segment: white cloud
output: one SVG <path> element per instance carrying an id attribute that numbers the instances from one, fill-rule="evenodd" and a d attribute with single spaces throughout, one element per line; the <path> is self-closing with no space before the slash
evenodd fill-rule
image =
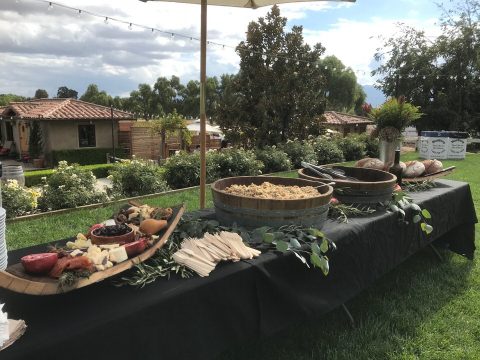
<path id="1" fill-rule="evenodd" d="M 0 0 L 0 82 L 3 86 L 0 92 L 11 92 L 32 96 L 36 88 L 45 88 L 53 94 L 59 86 L 67 85 L 82 93 L 90 82 L 94 82 L 113 95 L 125 94 L 144 82 L 152 84 L 158 77 L 175 75 L 185 82 L 191 79 L 198 79 L 199 65 L 199 42 L 189 40 L 135 28 L 128 30 L 128 23 L 132 22 L 156 28 L 167 32 L 171 31 L 198 38 L 200 30 L 200 7 L 195 5 L 161 2 L 144 3 L 137 0 L 57 0 L 63 4 L 126 21 L 124 25 L 110 21 L 104 24 L 104 17 L 93 17 L 84 12 L 79 18 L 76 12 L 56 6 L 48 11 L 46 3 L 29 0 Z M 376 48 L 381 42 L 369 36 L 378 34 L 379 28 L 385 36 L 395 33 L 393 23 L 379 19 L 368 19 L 364 21 L 355 21 L 340 19 L 331 28 L 319 31 L 306 28 L 304 32 L 307 42 L 313 44 L 320 41 L 327 49 L 327 54 L 336 54 L 346 65 L 366 73 L 359 76 L 361 82 L 370 83 L 371 61 Z M 268 13 L 269 6 L 255 10 L 223 7 L 208 7 L 208 22 L 209 40 L 234 46 L 244 39 L 248 23 Z M 208 50 L 207 72 L 211 75 L 237 71 L 239 59 L 233 49 L 209 45 Z M 305 18 L 309 12 L 328 11 L 333 8 L 353 6 L 347 3 L 316 2 L 281 5 L 281 14 L 291 20 Z M 432 27 L 431 21 L 417 25 Z"/>
<path id="2" fill-rule="evenodd" d="M 361 84 L 368 85 L 372 84 L 376 81 L 369 75 L 375 66 L 373 56 L 378 48 L 382 46 L 385 40 L 395 34 L 397 30 L 396 24 L 400 21 L 416 28 L 425 30 L 426 34 L 432 36 L 438 35 L 438 29 L 435 25 L 435 19 L 429 19 L 421 21 L 414 21 L 406 19 L 399 19 L 394 21 L 377 18 L 373 18 L 363 21 L 353 21 L 345 19 L 339 19 L 330 29 L 326 30 L 315 31 L 304 29 L 306 43 L 314 44 L 320 41 L 326 48 L 326 55 L 334 55 L 342 61 L 345 65 L 350 67 L 356 72 L 358 80 Z"/>

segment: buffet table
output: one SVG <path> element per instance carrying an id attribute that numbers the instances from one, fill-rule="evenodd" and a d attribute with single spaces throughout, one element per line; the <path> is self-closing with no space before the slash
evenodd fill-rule
<path id="1" fill-rule="evenodd" d="M 291 254 L 266 253 L 254 260 L 220 264 L 206 279 L 201 277 L 161 279 L 141 289 L 130 287 L 116 288 L 109 280 L 62 295 L 50 296 L 32 296 L 13 293 L 0 288 L 0 302 L 5 302 L 10 317 L 24 319 L 28 327 L 24 336 L 11 347 L 0 353 L 0 359 L 54 358 L 83 359 L 87 358 L 136 359 L 211 359 L 230 346 L 259 337 L 270 335 L 299 320 L 320 316 L 344 303 L 372 284 L 377 279 L 435 240 L 455 252 L 472 259 L 474 254 L 474 225 L 477 221 L 469 184 L 442 179 L 436 188 L 412 195 L 416 203 L 429 210 L 432 215 L 433 233 L 428 236 L 421 232 L 418 224 L 403 225 L 398 223 L 396 214 L 380 211 L 368 217 L 351 219 L 347 225 L 328 220 L 323 229 L 324 233 L 336 243 L 338 249 L 330 257 L 330 274 L 326 277 L 317 269 L 308 269 Z M 9 261 L 16 262 L 23 254 L 36 252 L 31 248 L 9 252 Z M 198 213 L 204 216 L 213 216 L 210 210 Z"/>

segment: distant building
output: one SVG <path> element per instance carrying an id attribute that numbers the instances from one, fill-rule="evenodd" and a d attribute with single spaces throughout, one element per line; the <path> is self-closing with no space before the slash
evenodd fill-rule
<path id="1" fill-rule="evenodd" d="M 40 122 L 43 137 L 44 149 L 44 154 L 47 158 L 51 151 L 58 150 L 67 150 L 89 148 L 112 148 L 112 127 L 113 125 L 114 143 L 118 147 L 118 120 L 131 120 L 135 118 L 133 114 L 115 109 L 113 111 L 113 121 L 112 125 L 111 108 L 73 99 L 55 99 L 38 99 L 20 102 L 12 102 L 7 106 L 0 110 L 0 132 L 2 146 L 11 145 L 10 151 L 23 155 L 27 155 L 29 146 L 29 132 L 30 124 L 34 121 Z"/>
<path id="2" fill-rule="evenodd" d="M 339 133 L 343 136 L 345 136 L 351 133 L 356 133 L 358 134 L 365 133 L 367 129 L 367 125 L 373 124 L 374 122 L 365 117 L 334 111 L 326 111 L 323 115 L 325 121 L 323 124 L 325 128 L 335 131 Z"/>

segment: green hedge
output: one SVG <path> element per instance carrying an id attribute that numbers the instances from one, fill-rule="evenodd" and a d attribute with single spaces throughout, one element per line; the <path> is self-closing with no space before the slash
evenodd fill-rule
<path id="1" fill-rule="evenodd" d="M 113 155 L 113 150 L 110 148 L 85 148 L 87 149 L 65 150 L 55 150 L 51 152 L 51 159 L 53 164 L 57 165 L 59 161 L 65 160 L 69 163 L 76 163 L 82 165 L 105 164 L 106 160 L 107 153 Z M 116 149 L 116 157 L 125 157 L 125 151 L 122 149 Z"/>
<path id="2" fill-rule="evenodd" d="M 50 176 L 53 172 L 52 168 L 47 170 L 39 170 L 29 171 L 25 172 L 25 186 L 29 187 L 37 185 L 41 183 L 41 178 Z M 93 171 L 91 172 L 98 178 L 104 178 L 108 176 L 109 170 L 113 168 L 113 164 L 96 164 L 92 165 L 81 166 L 81 169 Z"/>

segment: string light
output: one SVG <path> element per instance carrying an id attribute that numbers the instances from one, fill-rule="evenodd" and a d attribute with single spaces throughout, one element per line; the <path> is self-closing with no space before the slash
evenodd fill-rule
<path id="1" fill-rule="evenodd" d="M 76 8 L 52 1 L 40 0 L 31 0 L 48 4 L 48 11 L 52 10 L 54 5 L 56 6 L 74 11 L 77 15 L 79 17 L 84 14 L 103 19 L 104 23 L 107 24 L 112 21 L 128 25 L 128 30 L 133 30 L 133 27 L 140 28 L 149 31 L 153 34 L 156 32 L 163 34 L 168 35 L 172 38 L 176 37 L 193 40 L 200 41 L 200 39 L 196 37 L 158 29 L 153 27 L 150 27 L 107 16 Z M 274 56 L 272 54 L 246 49 L 237 49 L 233 46 L 211 41 L 206 44 L 220 46 L 224 49 L 229 48 L 233 50 L 240 55 L 243 53 L 252 57 L 256 54 L 264 60 L 267 60 L 269 56 Z M 279 57 L 285 59 L 285 64 L 288 64 L 291 59 L 296 65 L 305 64 L 308 68 L 312 62 L 307 60 L 290 58 L 282 55 Z M 362 70 L 342 69 L 339 68 L 338 71 L 343 72 L 353 72 L 357 74 L 361 74 L 366 75 L 366 72 Z M 432 79 L 434 76 L 438 81 L 442 77 L 449 78 L 452 80 L 458 80 L 457 76 L 450 75 L 432 75 Z M 403 77 L 404 78 L 414 78 L 417 76 L 410 74 Z M 470 76 L 464 75 L 460 77 L 467 81 Z M 276 62 L 280 59 L 275 53 L 274 61 Z M 319 70 L 319 64 L 315 62 L 315 68 Z M 471 77 L 474 81 L 478 76 L 472 75 Z M 426 79 L 428 75 L 422 75 L 422 79 Z M 329 69 L 329 66 L 324 66 L 325 71 Z M 333 67 L 333 71 L 337 71 L 337 67 Z M 402 75 L 398 75 L 398 79 L 402 79 Z M 15 0 L 16 3 L 20 3 L 20 0 Z M 300 53 L 299 57 L 303 57 Z M 480 81 L 480 76 L 478 78 Z"/>

